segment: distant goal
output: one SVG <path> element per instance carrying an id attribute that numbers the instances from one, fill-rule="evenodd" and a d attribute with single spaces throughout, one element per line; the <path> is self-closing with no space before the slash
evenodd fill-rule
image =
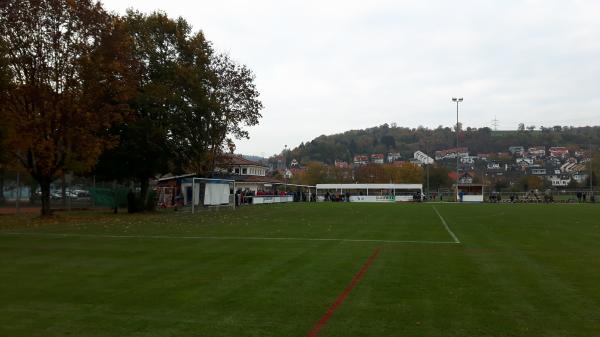
<path id="1" fill-rule="evenodd" d="M 203 210 L 225 207 L 235 209 L 235 181 L 227 179 L 197 178 L 192 178 L 191 195 L 187 199 L 191 201 L 191 211 L 194 213 Z"/>

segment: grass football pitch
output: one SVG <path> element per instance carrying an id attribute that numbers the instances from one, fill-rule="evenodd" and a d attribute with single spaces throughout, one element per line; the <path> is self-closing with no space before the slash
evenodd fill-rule
<path id="1" fill-rule="evenodd" d="M 600 336 L 600 206 L 577 204 L 550 205 L 430 204 L 390 204 L 322 203 L 312 204 L 265 205 L 197 214 L 168 212 L 128 215 L 97 211 L 65 213 L 44 222 L 32 216 L 0 216 L 0 336 L 198 336 L 215 337 L 310 336 L 436 336 Z"/>

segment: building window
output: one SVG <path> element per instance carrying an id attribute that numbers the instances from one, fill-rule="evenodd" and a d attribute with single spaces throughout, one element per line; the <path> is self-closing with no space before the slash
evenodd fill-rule
<path id="1" fill-rule="evenodd" d="M 247 175 L 247 168 L 243 168 L 242 171 L 242 173 L 243 175 Z"/>
<path id="2" fill-rule="evenodd" d="M 239 168 L 235 168 L 235 174 L 239 174 L 240 173 L 240 169 Z"/>

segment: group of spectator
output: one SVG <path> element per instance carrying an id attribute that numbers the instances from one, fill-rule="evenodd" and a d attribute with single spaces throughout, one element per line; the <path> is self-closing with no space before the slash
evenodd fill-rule
<path id="1" fill-rule="evenodd" d="M 496 192 L 493 192 L 488 195 L 488 201 L 491 203 L 498 203 L 502 201 L 502 199 L 501 194 L 500 194 Z M 513 195 L 512 193 L 510 197 L 511 198 L 511 202 L 513 202 L 515 197 L 514 193 Z"/>
<path id="2" fill-rule="evenodd" d="M 338 193 L 340 192 L 332 193 L 326 192 L 324 196 L 324 201 L 339 202 L 349 202 L 350 200 L 350 193 L 346 192 L 347 193 Z"/>
<path id="3" fill-rule="evenodd" d="M 293 196 L 293 202 L 306 202 L 315 201 L 314 193 L 312 196 L 304 192 L 299 190 L 295 192 L 293 191 L 278 191 L 275 189 L 271 191 L 267 191 L 263 190 L 253 191 L 249 189 L 242 190 L 238 189 L 235 194 L 236 205 L 252 204 L 252 197 L 278 197 Z"/>
<path id="4" fill-rule="evenodd" d="M 577 199 L 580 204 L 582 202 L 585 203 L 587 198 L 587 193 L 586 193 L 579 191 L 576 194 Z M 595 197 L 593 193 L 592 194 L 589 199 L 589 200 L 591 203 L 595 203 Z"/>
<path id="5" fill-rule="evenodd" d="M 422 196 L 420 192 L 415 192 L 414 194 L 413 192 L 412 198 L 413 196 L 413 201 L 415 202 L 419 202 L 424 201 L 424 197 Z"/>
<path id="6" fill-rule="evenodd" d="M 542 200 L 541 193 L 537 190 L 532 190 L 527 192 L 524 196 L 520 196 L 516 193 L 511 193 L 506 201 L 512 203 L 535 203 L 543 201 L 547 203 L 553 202 L 553 198 L 552 194 L 548 191 L 544 194 Z M 497 192 L 493 192 L 488 195 L 488 201 L 491 203 L 501 203 L 503 199 L 501 194 Z"/>
<path id="7" fill-rule="evenodd" d="M 249 192 L 252 193 L 249 195 L 254 196 L 282 196 L 291 195 L 291 192 L 279 191 L 281 192 L 275 191 L 266 191 L 260 190 L 255 193 L 254 191 Z"/>
<path id="8" fill-rule="evenodd" d="M 528 191 L 524 194 L 512 193 L 509 196 L 509 200 L 505 201 L 512 203 L 535 203 L 539 202 L 550 203 L 556 202 L 554 196 L 551 190 L 549 189 L 544 192 L 541 192 L 537 190 L 532 190 Z M 588 199 L 588 193 L 579 191 L 576 194 L 577 202 L 584 203 L 588 201 L 595 204 L 595 196 L 592 194 Z M 500 193 L 496 192 L 491 192 L 488 196 L 488 201 L 491 203 L 498 203 L 502 202 L 502 197 Z M 574 202 L 574 199 L 563 199 L 562 202 Z"/>

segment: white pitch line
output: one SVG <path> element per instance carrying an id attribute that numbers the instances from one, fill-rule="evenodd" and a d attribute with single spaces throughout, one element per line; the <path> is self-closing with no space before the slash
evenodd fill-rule
<path id="1" fill-rule="evenodd" d="M 311 238 L 289 237 L 261 237 L 209 236 L 174 236 L 152 235 L 119 235 L 97 234 L 82 234 L 60 233 L 45 233 L 11 232 L 2 232 L 0 235 L 7 236 L 28 236 L 51 237 L 63 238 L 76 237 L 101 238 L 115 238 L 144 239 L 171 239 L 194 240 L 273 240 L 302 241 L 328 241 L 351 242 L 365 242 L 388 243 L 404 243 L 427 244 L 454 244 L 459 242 L 443 241 L 429 241 L 407 240 L 388 240 L 366 239 L 354 239 L 332 238 Z"/>
<path id="2" fill-rule="evenodd" d="M 437 214 L 443 225 L 447 231 L 454 240 L 454 243 L 460 244 L 461 243 L 457 237 L 449 227 L 447 223 L 436 208 L 435 206 L 432 206 L 436 214 Z"/>

